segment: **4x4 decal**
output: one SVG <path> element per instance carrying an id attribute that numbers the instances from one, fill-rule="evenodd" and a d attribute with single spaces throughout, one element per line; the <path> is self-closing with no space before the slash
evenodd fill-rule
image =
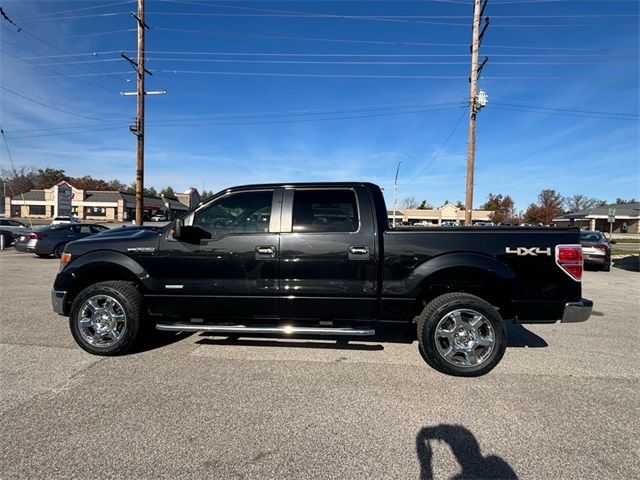
<path id="1" fill-rule="evenodd" d="M 550 256 L 552 255 L 550 247 L 545 249 L 537 247 L 516 247 L 514 248 L 510 247 L 506 247 L 505 253 L 510 254 L 515 254 L 519 256 L 532 256 L 545 255 Z"/>

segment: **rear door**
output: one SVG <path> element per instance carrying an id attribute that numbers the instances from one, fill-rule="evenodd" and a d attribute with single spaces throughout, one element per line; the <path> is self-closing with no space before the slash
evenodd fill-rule
<path id="1" fill-rule="evenodd" d="M 310 320 L 371 319 L 375 313 L 375 260 L 376 256 L 371 205 L 366 189 L 348 188 L 316 189 L 308 188 L 285 189 L 280 242 L 280 313 L 283 318 Z"/>

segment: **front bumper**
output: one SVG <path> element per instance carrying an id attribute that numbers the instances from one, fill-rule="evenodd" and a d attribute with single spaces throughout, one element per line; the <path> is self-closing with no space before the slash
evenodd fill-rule
<path id="1" fill-rule="evenodd" d="M 585 321 L 590 317 L 594 303 L 590 300 L 584 298 L 577 302 L 570 302 L 566 303 L 561 321 L 563 323 L 572 323 Z"/>
<path id="2" fill-rule="evenodd" d="M 67 292 L 65 291 L 60 291 L 52 290 L 51 295 L 53 311 L 61 315 L 65 315 L 64 306 L 65 308 L 65 303 Z"/>

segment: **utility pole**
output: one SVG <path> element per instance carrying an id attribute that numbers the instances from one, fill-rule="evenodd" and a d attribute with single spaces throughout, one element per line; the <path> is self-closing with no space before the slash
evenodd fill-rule
<path id="1" fill-rule="evenodd" d="M 144 0 L 138 0 L 137 24 L 137 120 L 136 124 L 137 146 L 136 183 L 136 210 L 135 219 L 137 225 L 143 225 L 144 199 L 144 102 L 145 98 L 144 89 L 145 71 L 144 64 L 145 56 L 144 45 L 146 24 L 144 22 Z"/>
<path id="2" fill-rule="evenodd" d="M 136 179 L 135 183 L 136 189 L 136 204 L 135 222 L 139 225 L 143 225 L 144 199 L 144 115 L 145 109 L 144 102 L 146 93 L 144 89 L 145 73 L 152 75 L 152 72 L 145 68 L 145 30 L 149 28 L 144 19 L 144 0 L 137 0 L 137 13 L 130 13 L 137 20 L 137 61 L 133 60 L 123 53 L 121 53 L 121 57 L 128 61 L 136 70 L 137 80 L 137 88 L 136 93 L 130 92 L 120 92 L 124 96 L 137 95 L 137 113 L 135 125 L 130 126 L 130 130 L 137 136 L 137 148 Z M 161 91 L 162 94 L 167 92 Z"/>
<path id="3" fill-rule="evenodd" d="M 392 227 L 395 228 L 396 219 L 397 197 L 397 184 L 400 165 L 403 162 L 399 161 L 397 165 L 397 168 L 394 180 L 393 201 L 393 208 Z"/>
<path id="4" fill-rule="evenodd" d="M 488 59 L 485 57 L 484 61 L 479 66 L 479 50 L 483 36 L 489 24 L 489 18 L 486 18 L 485 24 L 481 32 L 480 26 L 484 11 L 488 0 L 474 0 L 474 11 L 472 32 L 471 57 L 471 70 L 469 79 L 470 83 L 469 124 L 466 186 L 465 217 L 465 226 L 472 225 L 473 196 L 474 180 L 475 156 L 476 132 L 476 114 L 486 103 L 486 95 L 482 91 L 483 96 L 482 99 L 478 99 L 477 84 L 478 78 L 481 71 Z"/>

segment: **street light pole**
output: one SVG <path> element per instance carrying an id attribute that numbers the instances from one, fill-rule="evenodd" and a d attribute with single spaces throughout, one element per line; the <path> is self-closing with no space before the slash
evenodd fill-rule
<path id="1" fill-rule="evenodd" d="M 403 162 L 399 161 L 397 165 L 397 168 L 394 180 L 393 201 L 393 208 L 392 227 L 395 228 L 396 217 L 397 199 L 397 184 L 399 172 L 400 164 Z"/>

